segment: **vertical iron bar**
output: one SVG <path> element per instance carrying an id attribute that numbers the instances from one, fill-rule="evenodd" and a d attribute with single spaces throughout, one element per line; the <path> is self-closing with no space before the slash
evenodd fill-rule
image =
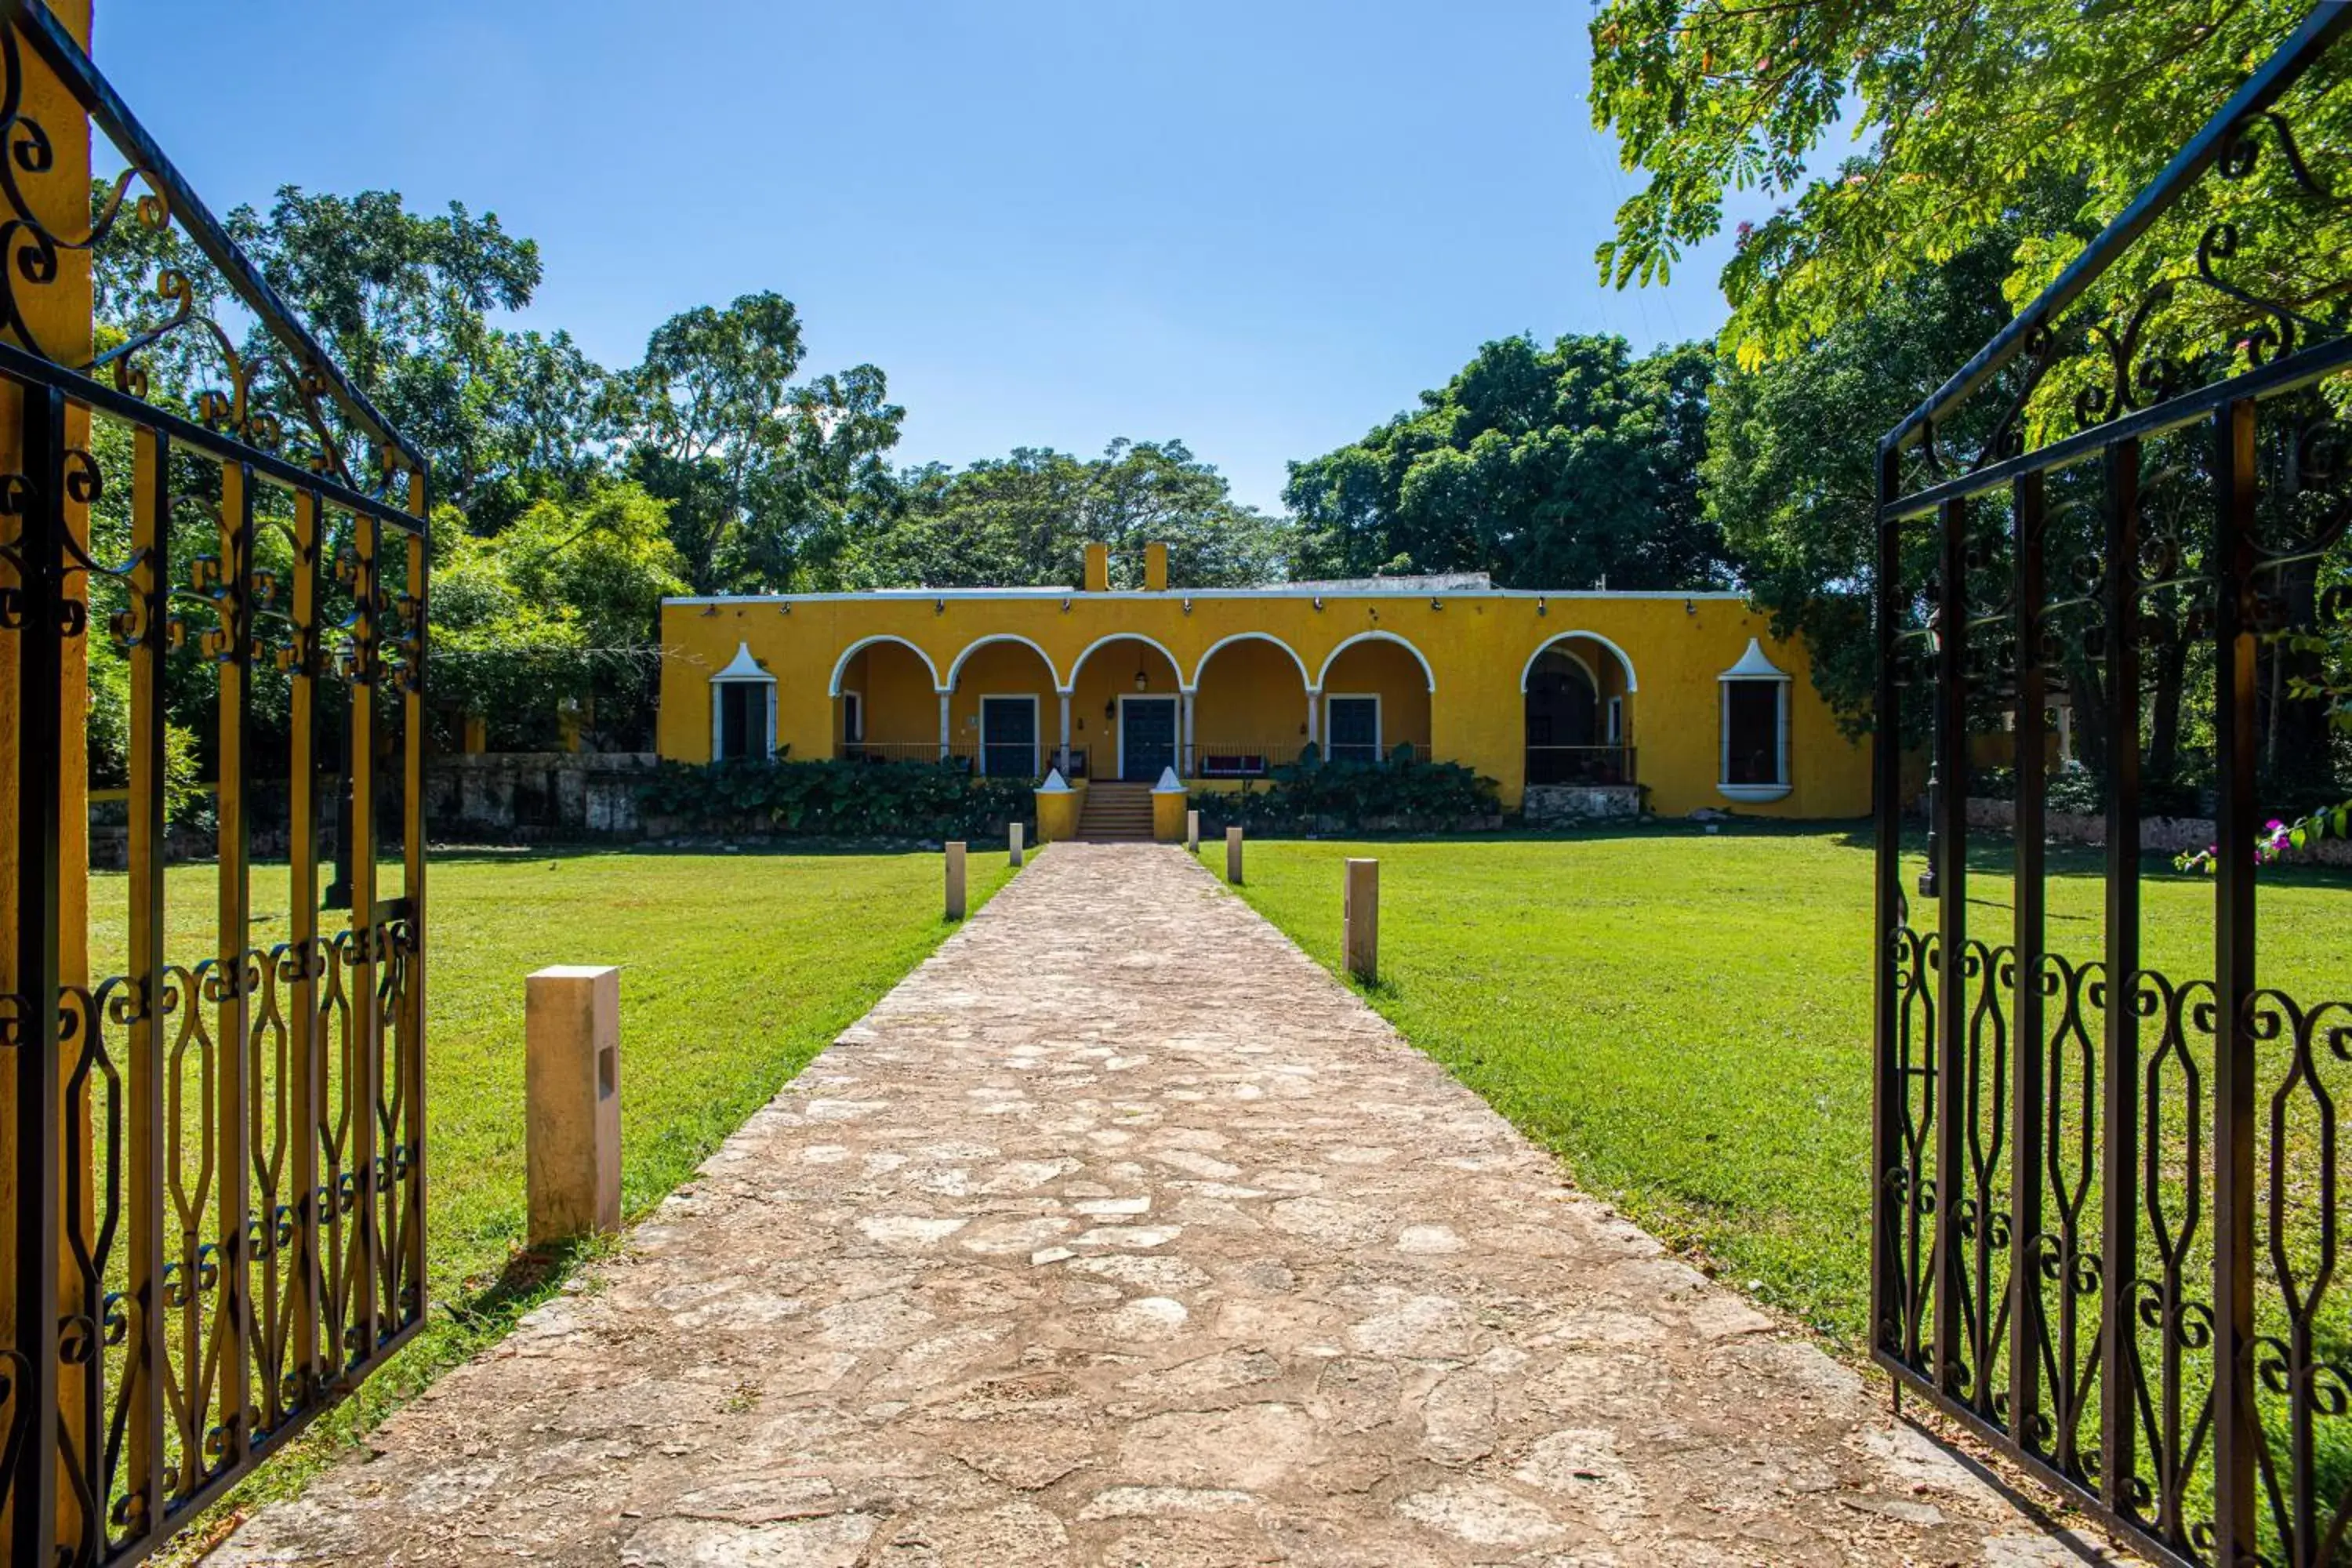
<path id="1" fill-rule="evenodd" d="M 18 640 L 17 837 L 16 1117 L 15 1349 L 22 1358 L 15 1396 L 16 1418 L 24 1426 L 12 1481 L 10 1562 L 27 1565 L 51 1563 L 58 1521 L 61 1166 L 59 1028 L 61 768 L 63 736 L 63 586 L 65 400 L 58 389 L 26 389 L 23 393 L 22 449 L 27 489 L 17 539 L 23 610 Z"/>
<path id="2" fill-rule="evenodd" d="M 2252 533 L 2256 497 L 2256 405 L 2241 398 L 2216 415 L 2218 502 L 2213 566 L 2216 619 L 2217 881 L 2214 1147 L 2215 1196 L 2214 1494 L 2217 1562 L 2253 1561 L 2257 1544 L 2258 1412 L 2250 1373 L 2254 1325 L 2256 1064 L 2249 1005 L 2256 983 L 2256 668 Z M 2312 1500 L 2307 1486 L 2292 1500 L 2300 1533 L 2292 1549 L 2302 1554 L 2314 1550 Z"/>
<path id="3" fill-rule="evenodd" d="M 254 474 L 242 463 L 224 462 L 220 515 L 217 812 L 218 1002 L 215 1036 L 215 1134 L 218 1158 L 218 1286 L 212 1355 L 224 1445 L 218 1467 L 229 1471 L 242 1467 L 251 1448 L 254 1351 L 249 1252 L 251 1169 L 247 1113 L 251 998 L 249 994 L 250 906 L 247 868 L 249 832 L 246 792 L 254 626 Z"/>
<path id="4" fill-rule="evenodd" d="M 378 1343 L 377 1302 L 381 1171 L 376 1131 L 376 1104 L 380 1085 L 380 1020 L 375 984 L 382 955 L 377 949 L 374 742 L 374 686 L 381 669 L 378 565 L 381 523 L 371 515 L 352 514 L 354 618 L 350 683 L 350 729 L 347 751 L 352 804 L 351 910 L 352 955 L 346 976 L 351 1047 L 344 1094 L 352 1109 L 349 1164 L 357 1191 L 352 1258 L 345 1280 L 352 1297 L 348 1318 L 352 1342 L 345 1347 L 341 1365 L 347 1370 L 372 1357 Z"/>
<path id="5" fill-rule="evenodd" d="M 2044 852 L 2047 751 L 2045 724 L 2046 671 L 2042 620 L 2046 591 L 2044 475 L 2038 469 L 2019 477 L 2012 488 L 2015 541 L 2015 778 L 2012 993 L 2014 1008 L 2011 1101 L 2010 1434 L 2020 1447 L 2033 1451 L 2041 1403 L 2042 1292 L 2033 1254 L 2042 1222 L 2044 1024 L 2042 986 L 2045 917 Z"/>
<path id="6" fill-rule="evenodd" d="M 1966 772 L 1968 738 L 1968 512 L 1966 500 L 1953 499 L 1939 510 L 1940 569 L 1936 621 L 1938 651 L 1935 741 L 1937 763 L 1945 783 L 1935 803 L 1941 860 L 1937 864 L 1940 952 L 1937 1054 L 1934 1360 L 1936 1386 L 1958 1398 L 1969 1398 L 1971 1375 L 1963 1360 L 1965 1266 L 1958 1221 L 1965 1168 L 1967 1050 L 1969 1013 L 1967 971 Z"/>
<path id="7" fill-rule="evenodd" d="M 140 599 L 139 640 L 131 651 L 129 968 L 138 1005 L 128 1036 L 130 1243 L 125 1287 L 137 1335 L 127 1350 L 125 1373 L 131 1393 L 127 1440 L 127 1492 L 134 1531 L 142 1537 L 160 1527 L 164 1509 L 164 1377 L 167 1371 L 163 1287 L 166 1184 L 166 1047 L 171 1032 L 162 1015 L 165 972 L 165 660 L 170 608 L 169 443 L 161 432 L 142 426 L 134 432 L 131 543 L 136 563 L 130 591 Z M 201 999 L 181 996 L 180 1005 L 194 1008 Z"/>
<path id="8" fill-rule="evenodd" d="M 289 794 L 289 994 L 286 1007 L 289 1072 L 285 1116 L 291 1126 L 289 1190 L 294 1227 L 293 1265 L 289 1279 L 288 1355 L 298 1407 L 310 1405 L 320 1395 L 322 1368 L 317 1332 L 325 1298 L 321 1266 L 318 1128 L 320 1120 L 323 1041 L 317 1027 L 317 976 L 320 973 L 317 795 L 317 694 L 320 639 L 320 569 L 322 510 L 317 493 L 300 490 L 294 498 L 294 551 L 291 606 L 294 632 L 290 686 Z"/>
<path id="9" fill-rule="evenodd" d="M 2138 1022 L 2136 1009 L 2140 929 L 2140 714 L 2138 644 L 2139 442 L 2129 438 L 2108 447 L 2105 458 L 2105 600 L 2107 724 L 2105 1056 L 2102 1164 L 2101 1489 L 2105 1506 L 2125 1518 L 2137 1517 L 2132 1502 L 2136 1472 L 2136 1316 L 2131 1309 L 2137 1229 Z"/>
<path id="10" fill-rule="evenodd" d="M 1878 499 L 1874 623 L 1876 691 L 1872 761 L 1874 826 L 1873 976 L 1874 980 L 1872 1161 L 1871 1332 L 1879 1350 L 1899 1355 L 1906 1306 L 1897 1298 L 1905 1276 L 1900 1250 L 1903 1232 L 1890 1181 L 1901 1143 L 1899 1120 L 1906 1090 L 1898 1069 L 1897 988 L 1895 963 L 1896 934 L 1901 925 L 1901 690 L 1895 661 L 1901 606 L 1900 524 L 1886 510 L 1899 489 L 1900 451 L 1883 446 L 1878 454 Z"/>
<path id="11" fill-rule="evenodd" d="M 406 565 L 410 623 L 404 737 L 406 748 L 404 811 L 404 883 L 409 911 L 410 936 L 403 1020 L 408 1156 L 407 1281 L 413 1299 L 403 1314 L 405 1321 L 421 1321 L 425 1309 L 426 1292 L 425 1215 L 426 1199 L 425 1064 L 426 953 L 425 887 L 425 665 L 430 549 L 422 532 L 407 539 Z M 422 527 L 427 515 L 426 477 L 421 470 L 410 478 L 409 509 Z"/>

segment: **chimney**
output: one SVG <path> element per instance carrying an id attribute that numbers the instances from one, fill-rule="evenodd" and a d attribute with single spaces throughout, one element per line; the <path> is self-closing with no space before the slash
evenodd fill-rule
<path id="1" fill-rule="evenodd" d="M 1164 542 L 1148 542 L 1145 547 L 1144 572 L 1144 588 L 1150 592 L 1165 592 L 1169 586 L 1168 547 Z"/>
<path id="2" fill-rule="evenodd" d="M 1108 590 L 1108 549 L 1107 544 L 1097 542 L 1089 542 L 1085 545 L 1083 590 L 1088 593 L 1103 593 Z"/>

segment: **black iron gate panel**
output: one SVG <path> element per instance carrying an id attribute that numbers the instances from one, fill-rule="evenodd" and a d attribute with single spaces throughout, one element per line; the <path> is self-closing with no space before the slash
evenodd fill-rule
<path id="1" fill-rule="evenodd" d="M 2352 1089 L 2352 1005 L 2263 984 L 2256 902 L 2259 790 L 2342 760 L 2295 661 L 2343 618 L 2352 475 L 2341 255 L 2250 264 L 2261 221 L 2342 205 L 2294 128 L 2344 124 L 2349 6 L 2322 4 L 2063 276 L 1880 446 L 1873 1352 L 1884 1367 L 2168 1563 L 2319 1564 L 2345 1560 L 2352 1489 L 2352 1297 L 2339 1281 L 2336 1118 Z M 2150 694 L 2168 680 L 2210 683 L 2215 838 L 2210 927 L 2193 950 L 2143 918 L 2142 811 L 2159 782 L 2141 776 Z M 2106 837 L 2095 909 L 2047 863 L 2045 824 L 2057 768 L 2050 714 L 2062 702 L 2094 741 Z M 2005 856 L 1971 842 L 1971 736 L 2013 730 L 2014 829 Z M 1928 891 L 1914 909 L 1903 880 L 1904 735 L 1932 734 Z M 2185 231 L 2195 254 L 2150 258 L 2148 247 Z"/>
<path id="2" fill-rule="evenodd" d="M 15 471 L 0 473 L 0 634 L 11 670 L 14 922 L 0 1020 L 8 1301 L 0 1305 L 0 1494 L 9 1563 L 91 1565 L 135 1561 L 275 1450 L 421 1328 L 425 1309 L 423 672 L 428 562 L 424 467 L 262 281 L 45 5 L 26 0 L 0 14 L 0 416 L 14 419 Z M 194 310 L 187 279 L 167 269 L 153 277 L 152 324 L 82 361 L 43 341 L 41 298 L 121 225 L 184 232 L 256 326 L 242 346 Z M 128 879 L 86 879 L 74 824 L 85 725 L 67 683 L 100 638 L 127 667 Z M 126 168 L 85 229 L 61 233 L 21 191 L 69 137 L 32 116 L 36 79 L 110 139 Z M 188 338 L 206 345 L 222 384 L 151 402 L 142 356 Z M 189 736 L 165 721 L 172 686 L 208 690 L 209 726 Z M 188 805 L 188 757 L 207 753 L 211 821 Z M 339 872 L 322 910 L 320 880 L 330 858 Z"/>

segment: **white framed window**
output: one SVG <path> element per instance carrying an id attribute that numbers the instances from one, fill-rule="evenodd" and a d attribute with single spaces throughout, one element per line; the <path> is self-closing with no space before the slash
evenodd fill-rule
<path id="1" fill-rule="evenodd" d="M 1332 694 L 1326 698 L 1326 756 L 1332 761 L 1378 762 L 1382 755 L 1381 698 L 1376 694 Z"/>
<path id="2" fill-rule="evenodd" d="M 775 752 L 776 680 L 749 651 L 748 643 L 739 643 L 738 653 L 729 665 L 711 678 L 712 761 L 749 756 L 772 757 Z"/>
<path id="3" fill-rule="evenodd" d="M 1753 637 L 1740 660 L 1718 677 L 1720 699 L 1719 792 L 1725 798 L 1740 803 L 1764 803 L 1782 799 L 1791 792 L 1789 738 L 1790 677 L 1771 663 Z"/>

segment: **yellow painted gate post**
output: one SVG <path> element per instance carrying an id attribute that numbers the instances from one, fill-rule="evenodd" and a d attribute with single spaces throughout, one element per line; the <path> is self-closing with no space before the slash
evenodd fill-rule
<path id="1" fill-rule="evenodd" d="M 1237 825 L 1226 829 L 1226 876 L 1229 884 L 1239 885 L 1243 882 L 1243 828 Z"/>
<path id="2" fill-rule="evenodd" d="M 966 915 L 966 842 L 952 841 L 945 844 L 945 919 L 961 921 Z"/>
<path id="3" fill-rule="evenodd" d="M 1377 978 L 1379 888 L 1379 860 L 1372 858 L 1348 858 L 1345 863 L 1343 895 L 1344 952 L 1349 974 L 1369 984 Z"/>

